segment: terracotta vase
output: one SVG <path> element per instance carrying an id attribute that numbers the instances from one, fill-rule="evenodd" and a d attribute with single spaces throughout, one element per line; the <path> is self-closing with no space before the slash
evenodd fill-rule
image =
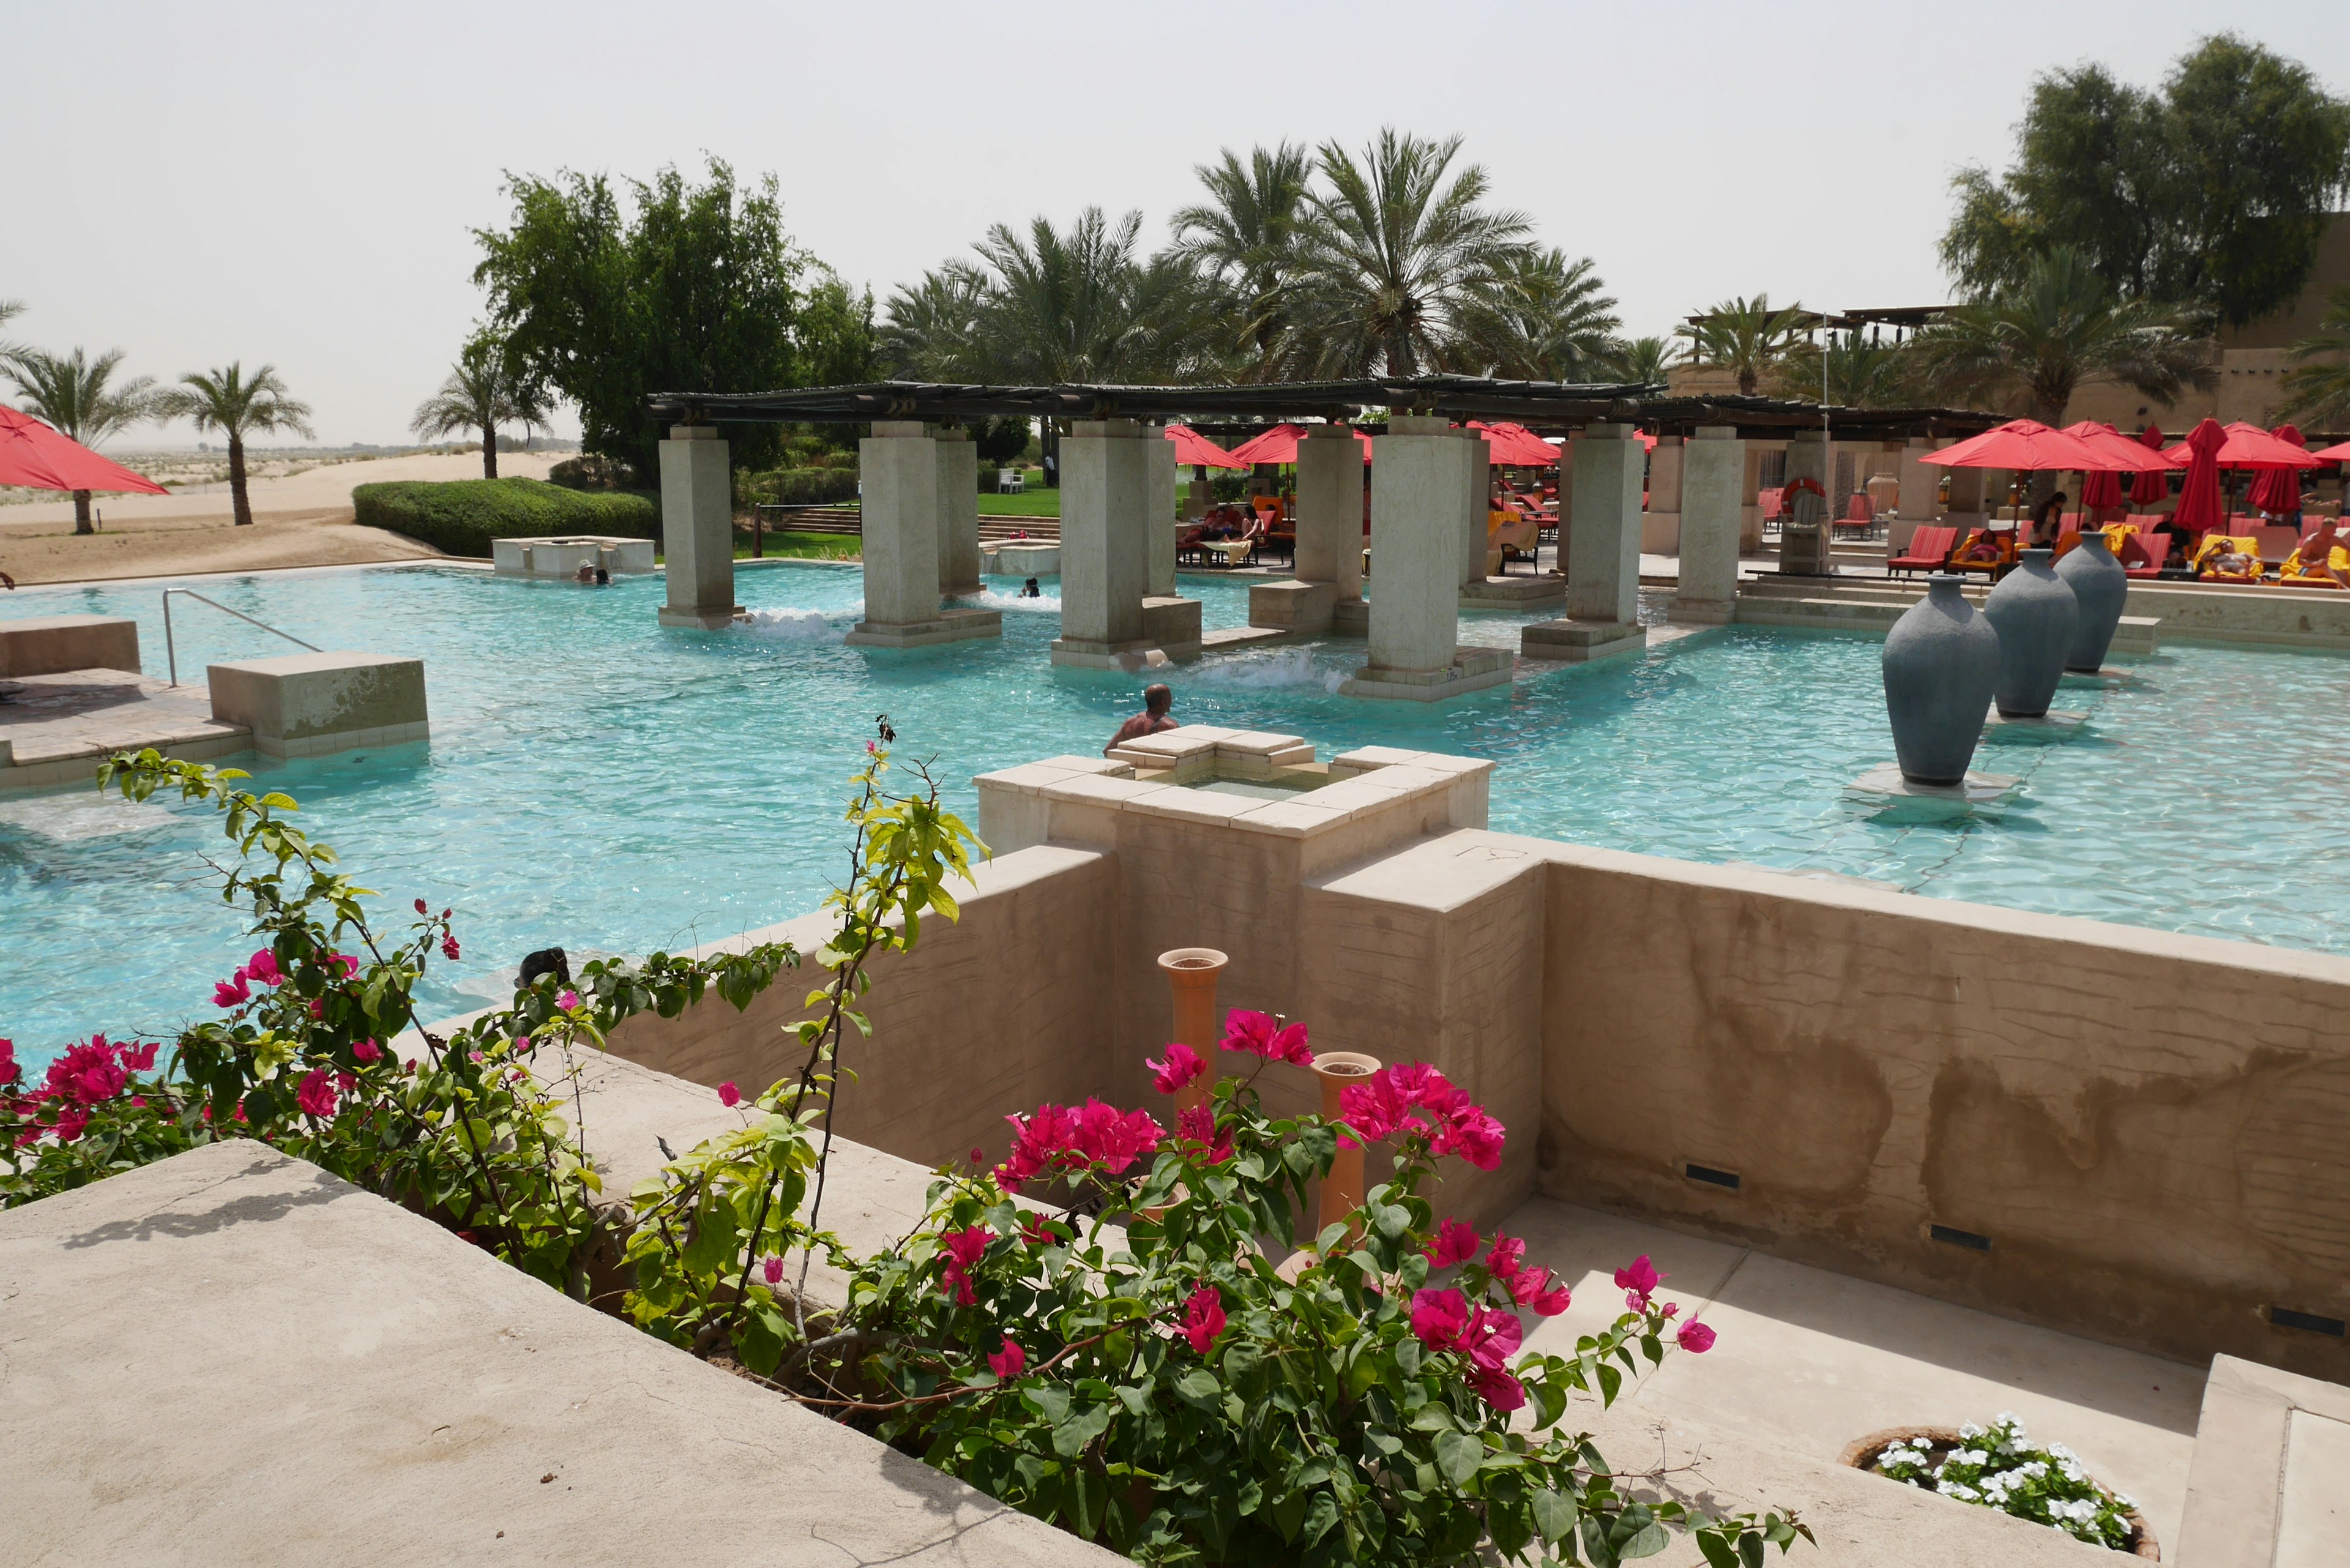
<path id="1" fill-rule="evenodd" d="M 2126 570 L 2112 553 L 2103 534 L 2083 533 L 2079 545 L 2056 564 L 2055 574 L 2074 594 L 2080 617 L 2065 663 L 2067 670 L 2094 674 L 2103 664 L 2125 607 L 2129 585 Z"/>
<path id="2" fill-rule="evenodd" d="M 1331 1169 L 1321 1184 L 1315 1229 L 1317 1235 L 1330 1225 L 1344 1220 L 1363 1204 L 1366 1184 L 1365 1149 L 1359 1145 L 1339 1147 Z M 1342 1096 L 1347 1085 L 1362 1082 L 1380 1070 L 1382 1064 L 1376 1058 L 1357 1053 L 1326 1052 L 1315 1054 L 1313 1070 L 1320 1081 L 1322 1096 L 1321 1114 L 1326 1120 L 1338 1120 L 1343 1115 Z"/>
<path id="3" fill-rule="evenodd" d="M 2065 669 L 2080 618 L 2080 604 L 2072 589 L 2054 575 L 2050 549 L 2027 549 L 2020 553 L 2019 565 L 1997 584 L 1987 599 L 1982 612 L 1998 634 L 2002 667 L 1993 699 L 2002 717 L 2034 718 L 2045 715 Z"/>
<path id="4" fill-rule="evenodd" d="M 1887 633 L 1881 663 L 1886 702 L 1900 770 L 1905 778 L 1922 784 L 1961 784 L 1981 738 L 2001 669 L 1999 635 L 1965 597 L 1960 577 L 1942 574 L 1929 578 L 1927 596 L 1907 610 Z"/>
<path id="5" fill-rule="evenodd" d="M 1181 948 L 1160 953 L 1157 962 L 1169 978 L 1172 997 L 1172 1039 L 1191 1047 L 1207 1064 L 1205 1070 L 1174 1096 L 1178 1112 L 1206 1103 L 1218 1078 L 1216 1066 L 1220 1038 L 1217 1018 L 1217 989 L 1219 977 L 1230 962 L 1225 952 L 1205 948 Z"/>

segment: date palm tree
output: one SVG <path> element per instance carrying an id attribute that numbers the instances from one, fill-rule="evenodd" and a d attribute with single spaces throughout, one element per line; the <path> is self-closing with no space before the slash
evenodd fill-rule
<path id="1" fill-rule="evenodd" d="M 1024 234 L 1006 224 L 994 225 L 975 248 L 991 270 L 977 316 L 978 358 L 989 379 L 1024 383 L 1135 381 L 1155 377 L 1179 379 L 1191 370 L 1200 354 L 1201 294 L 1189 268 L 1172 256 L 1146 262 L 1139 254 L 1140 212 L 1129 212 L 1113 225 L 1098 207 L 1087 207 L 1065 233 L 1039 216 Z"/>
<path id="2" fill-rule="evenodd" d="M 1313 192 L 1295 269 L 1302 368 L 1309 373 L 1341 377 L 1419 374 L 1440 364 L 1462 333 L 1463 318 L 1530 247 L 1531 226 L 1523 213 L 1484 206 L 1490 182 L 1483 167 L 1471 163 L 1448 178 L 1461 140 L 1427 140 L 1387 129 L 1357 158 L 1333 140 L 1320 146 L 1317 162 L 1328 188 Z"/>
<path id="3" fill-rule="evenodd" d="M 548 414 L 537 388 L 517 374 L 512 357 L 500 340 L 481 335 L 467 343 L 439 389 L 418 407 L 411 421 L 411 431 L 429 441 L 469 430 L 480 431 L 485 479 L 497 479 L 496 446 L 498 426 L 520 424 L 525 431 L 545 427 Z"/>
<path id="4" fill-rule="evenodd" d="M 25 307 L 21 301 L 0 299 L 0 327 L 5 327 L 8 321 L 23 312 Z M 0 364 L 9 361 L 23 350 L 24 346 L 14 343 L 4 337 L 0 337 Z"/>
<path id="5" fill-rule="evenodd" d="M 1680 333 L 1690 340 L 1689 362 L 1702 368 L 1729 370 L 1736 376 L 1740 395 L 1753 396 L 1762 379 L 1801 339 L 1806 318 L 1800 304 L 1783 310 L 1773 310 L 1766 292 L 1752 297 L 1734 297 L 1718 304 Z"/>
<path id="6" fill-rule="evenodd" d="M 1947 400 L 2013 403 L 2040 421 L 2061 428 L 2074 389 L 2086 382 L 2118 382 L 2158 402 L 2172 402 L 2189 385 L 2206 389 L 2217 383 L 2210 339 L 2199 335 L 2200 321 L 2172 307 L 2143 300 L 2120 301 L 2076 250 L 2059 245 L 2033 262 L 2020 281 L 1978 303 L 1958 306 L 1913 337 L 1908 351 L 1916 355 L 1921 384 Z"/>
<path id="7" fill-rule="evenodd" d="M 2350 286 L 2333 291 L 2315 333 L 2294 343 L 2287 352 L 2297 364 L 2282 378 L 2286 400 L 2275 413 L 2278 418 L 2334 429 L 2350 422 Z"/>
<path id="8" fill-rule="evenodd" d="M 1666 383 L 1675 352 L 1669 338 L 1650 336 L 1628 340 L 1618 339 L 1611 343 L 1600 357 L 1599 369 L 1625 383 L 1652 385 Z"/>
<path id="9" fill-rule="evenodd" d="M 1905 344 L 1887 344 L 1863 338 L 1857 331 L 1829 333 L 1825 349 L 1804 348 L 1786 354 L 1776 362 L 1770 376 L 1771 391 L 1778 396 L 1853 409 L 1887 409 L 1911 406 L 1919 400 L 1917 358 Z"/>
<path id="10" fill-rule="evenodd" d="M 878 336 L 879 357 L 889 376 L 920 380 L 951 381 L 985 377 L 978 363 L 977 343 L 979 315 L 987 286 L 986 274 L 967 261 L 953 260 L 924 275 L 918 285 L 897 287 L 889 299 Z"/>
<path id="11" fill-rule="evenodd" d="M 152 377 L 138 377 L 116 384 L 114 377 L 125 355 L 119 348 L 89 359 L 78 346 L 67 357 L 29 348 L 16 349 L 0 367 L 23 396 L 21 410 L 45 421 L 75 441 L 90 448 L 127 428 L 158 417 Z M 77 535 L 93 534 L 89 490 L 73 491 Z"/>
<path id="12" fill-rule="evenodd" d="M 198 431 L 219 431 L 227 437 L 234 524 L 249 525 L 253 521 L 247 486 L 244 441 L 249 434 L 292 431 L 315 440 L 315 433 L 307 422 L 312 410 L 307 404 L 292 400 L 273 366 L 264 365 L 249 379 L 243 374 L 240 362 L 182 377 L 180 385 L 157 395 L 158 418 L 187 418 Z"/>
<path id="13" fill-rule="evenodd" d="M 1307 214 L 1311 157 L 1307 148 L 1284 141 L 1274 148 L 1253 147 L 1246 165 L 1228 148 L 1216 164 L 1195 167 L 1209 199 L 1174 213 L 1172 254 L 1191 265 L 1248 363 L 1243 378 L 1260 379 L 1279 374 L 1290 335 L 1291 274 L 1301 224 Z"/>
<path id="14" fill-rule="evenodd" d="M 1570 261 L 1562 249 L 1528 249 L 1500 262 L 1491 278 L 1472 290 L 1461 312 L 1461 335 L 1445 357 L 1448 366 L 1463 373 L 1521 379 L 1569 382 L 1586 380 L 1601 372 L 1601 363 L 1621 322 L 1589 257 Z"/>

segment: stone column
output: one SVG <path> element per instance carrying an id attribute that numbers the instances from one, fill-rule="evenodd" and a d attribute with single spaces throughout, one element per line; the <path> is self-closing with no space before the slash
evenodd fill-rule
<path id="1" fill-rule="evenodd" d="M 1463 484 L 1461 439 L 1443 418 L 1399 415 L 1379 440 L 1372 470 L 1372 587 L 1369 599 L 1367 665 L 1340 688 L 1344 695 L 1369 698 L 1434 701 L 1510 681 L 1512 667 L 1504 649 L 1458 648 L 1457 638 Z"/>
<path id="2" fill-rule="evenodd" d="M 1196 521 L 1202 518 L 1212 503 L 1211 481 L 1204 478 L 1195 478 L 1189 482 L 1186 493 L 1184 515 L 1188 520 Z"/>
<path id="3" fill-rule="evenodd" d="M 1641 549 L 1646 554 L 1672 555 L 1679 553 L 1684 490 L 1684 449 L 1681 436 L 1663 434 L 1648 458 L 1647 504 L 1641 529 Z"/>
<path id="4" fill-rule="evenodd" d="M 934 437 L 938 475 L 939 516 L 937 542 L 940 592 L 943 597 L 975 596 L 981 592 L 977 499 L 977 452 L 962 428 L 939 430 Z"/>
<path id="5" fill-rule="evenodd" d="M 1799 508 L 1791 502 L 1783 510 L 1778 573 L 1783 575 L 1815 576 L 1835 575 L 1830 555 L 1830 519 L 1834 514 L 1814 497 L 1807 495 L 1801 498 L 1811 504 L 1800 510 L 1815 512 L 1818 521 L 1809 531 L 1796 524 Z M 1790 486 L 1799 478 L 1809 478 L 1818 483 L 1824 492 L 1832 489 L 1829 480 L 1830 446 L 1823 431 L 1805 431 L 1791 437 L 1786 445 L 1785 477 Z"/>
<path id="6" fill-rule="evenodd" d="M 1674 622 L 1724 625 L 1733 619 L 1740 556 L 1739 539 L 1746 465 L 1744 447 L 1732 427 L 1705 426 L 1680 450 L 1679 584 L 1668 613 Z"/>
<path id="7" fill-rule="evenodd" d="M 1904 554 L 1918 526 L 1933 524 L 1938 514 L 1937 494 L 1941 470 L 1925 463 L 1920 460 L 1932 450 L 1931 442 L 1923 438 L 1913 438 L 1905 442 L 1899 453 L 1897 472 L 1899 487 L 1897 521 L 1888 526 L 1887 556 Z"/>
<path id="8" fill-rule="evenodd" d="M 858 646 L 902 647 L 942 639 L 932 635 L 942 627 L 941 591 L 941 463 L 935 441 L 920 421 L 875 421 L 871 435 L 860 442 L 861 518 L 865 618 L 844 640 Z"/>
<path id="9" fill-rule="evenodd" d="M 1490 450 L 1482 432 L 1463 425 L 1459 431 L 1463 449 L 1457 460 L 1461 465 L 1462 492 L 1467 509 L 1462 524 L 1460 587 L 1482 584 L 1487 575 L 1491 474 Z"/>
<path id="10" fill-rule="evenodd" d="M 1361 445 L 1349 426 L 1325 423 L 1308 427 L 1297 448 L 1295 569 L 1292 580 L 1253 584 L 1250 591 L 1250 626 L 1306 635 L 1331 630 L 1337 603 L 1361 603 L 1361 515 L 1365 470 Z"/>
<path id="11" fill-rule="evenodd" d="M 1062 636 L 1052 644 L 1053 663 L 1099 668 L 1123 668 L 1147 652 L 1144 606 L 1149 581 L 1149 441 L 1164 439 L 1131 420 L 1076 421 L 1061 444 L 1062 512 L 1061 558 Z"/>
<path id="12" fill-rule="evenodd" d="M 1759 499 L 1764 447 L 1754 441 L 1749 441 L 1742 443 L 1745 447 L 1745 465 L 1742 481 L 1741 522 L 1739 537 L 1741 555 L 1760 552 L 1762 541 L 1762 524 Z"/>
<path id="13" fill-rule="evenodd" d="M 1565 574 L 1569 558 L 1573 507 L 1573 483 L 1576 453 L 1581 441 L 1581 431 L 1575 431 L 1561 444 L 1556 514 L 1556 566 L 1562 576 Z"/>
<path id="14" fill-rule="evenodd" d="M 1566 619 L 1528 626 L 1522 633 L 1521 650 L 1524 656 L 1580 661 L 1631 651 L 1645 645 L 1645 632 L 1637 620 L 1642 487 L 1646 452 L 1631 425 L 1597 422 L 1586 428 L 1578 441 L 1573 483 L 1575 527 L 1567 547 Z"/>
<path id="15" fill-rule="evenodd" d="M 663 547 L 666 559 L 667 598 L 657 618 L 661 626 L 713 628 L 727 626 L 738 610 L 734 598 L 733 524 L 729 447 L 713 425 L 678 425 L 659 446 Z"/>
<path id="16" fill-rule="evenodd" d="M 1149 512 L 1148 535 L 1149 551 L 1148 597 L 1165 597 L 1176 594 L 1176 536 L 1179 524 L 1175 511 L 1178 476 L 1174 445 L 1162 426 L 1149 426 L 1146 440 L 1154 441 L 1148 449 Z"/>

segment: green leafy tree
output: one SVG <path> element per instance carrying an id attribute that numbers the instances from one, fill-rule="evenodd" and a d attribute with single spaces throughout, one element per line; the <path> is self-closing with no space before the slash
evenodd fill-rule
<path id="1" fill-rule="evenodd" d="M 868 382 L 875 378 L 879 354 L 871 290 L 853 288 L 828 266 L 816 263 L 816 281 L 808 290 L 794 330 L 802 381 L 809 386 L 842 386 Z"/>
<path id="2" fill-rule="evenodd" d="M 439 389 L 417 408 L 410 429 L 420 437 L 430 441 L 469 430 L 481 431 L 484 478 L 498 478 L 496 456 L 497 430 L 500 425 L 520 424 L 525 431 L 546 427 L 546 412 L 541 389 L 520 372 L 505 344 L 493 334 L 478 334 L 466 344 Z"/>
<path id="3" fill-rule="evenodd" d="M 1461 336 L 1444 356 L 1449 367 L 1464 373 L 1530 380 L 1575 382 L 1605 373 L 1602 367 L 1620 321 L 1590 258 L 1570 260 L 1562 249 L 1529 249 L 1510 254 L 1496 266 L 1492 276 L 1473 291 L 1461 313 Z"/>
<path id="4" fill-rule="evenodd" d="M 156 418 L 187 418 L 199 432 L 216 431 L 226 435 L 234 524 L 249 526 L 253 520 L 248 493 L 244 443 L 248 434 L 294 432 L 316 440 L 308 421 L 310 406 L 293 399 L 273 366 L 264 365 L 249 379 L 243 374 L 240 362 L 232 362 L 228 367 L 183 376 L 180 385 L 159 393 L 155 400 Z"/>
<path id="5" fill-rule="evenodd" d="M 1696 366 L 1733 372 L 1741 395 L 1754 396 L 1763 378 L 1773 372 L 1781 359 L 1800 346 L 1809 318 L 1799 305 L 1773 311 L 1766 293 L 1722 301 L 1682 331 L 1690 340 L 1689 361 Z"/>
<path id="6" fill-rule="evenodd" d="M 2033 262 L 2058 245 L 2074 249 L 2118 297 L 2210 309 L 2226 325 L 2242 325 L 2291 303 L 2308 277 L 2329 209 L 2350 186 L 2350 104 L 2326 93 L 2305 67 L 2229 34 L 2207 39 L 2178 61 L 2158 92 L 2130 88 L 2095 64 L 2050 73 L 2034 82 L 2018 133 L 2016 162 L 2002 176 L 1974 166 L 1955 177 L 1959 205 L 1941 245 L 1942 259 L 1968 295 L 1979 299 L 2022 286 Z"/>
<path id="7" fill-rule="evenodd" d="M 508 227 L 474 232 L 483 254 L 473 277 L 487 292 L 493 323 L 511 345 L 524 378 L 577 406 L 586 450 L 625 462 L 640 473 L 656 472 L 660 431 L 643 410 L 650 392 L 746 392 L 805 384 L 799 335 L 807 298 L 801 283 L 814 263 L 785 235 L 775 179 L 739 186 L 730 165 L 711 158 L 699 185 L 668 167 L 648 182 L 626 181 L 627 202 L 605 176 L 563 171 L 553 180 L 509 175 L 506 193 L 515 204 Z M 770 427 L 745 426 L 732 433 L 732 456 L 737 467 L 767 467 L 780 450 L 780 434 Z"/>
<path id="8" fill-rule="evenodd" d="M 125 355 L 114 349 L 90 359 L 79 347 L 63 358 L 33 348 L 18 348 L 0 367 L 22 395 L 21 410 L 47 421 L 65 435 L 86 447 L 93 447 L 123 430 L 159 417 L 152 377 L 139 377 L 118 382 L 113 379 Z M 94 534 L 90 507 L 91 491 L 73 491 L 77 535 Z"/>
<path id="9" fill-rule="evenodd" d="M 1770 389 L 1777 396 L 1852 409 L 1889 409 L 1914 405 L 1918 400 L 1915 358 L 1905 345 L 1871 341 L 1856 331 L 1828 334 L 1825 348 L 1794 351 L 1778 360 L 1770 376 Z"/>
<path id="10" fill-rule="evenodd" d="M 1243 379 L 1268 379 L 1281 375 L 1291 341 L 1293 276 L 1301 226 L 1308 214 L 1312 157 L 1306 148 L 1285 141 L 1272 149 L 1253 147 L 1246 163 L 1227 148 L 1217 163 L 1195 166 L 1208 199 L 1174 213 L 1172 253 L 1194 267 L 1243 361 Z"/>
<path id="11" fill-rule="evenodd" d="M 1981 302 L 1958 306 L 1920 331 L 1910 342 L 1921 384 L 1950 401 L 1991 401 L 2015 407 L 2051 426 L 2062 426 L 2074 391 L 2085 381 L 2119 382 L 2159 402 L 2173 402 L 2185 387 L 2214 385 L 2209 340 L 2194 334 L 2195 320 L 2170 307 L 2142 300 L 2118 300 L 2081 254 L 2060 245 L 2034 262 L 2022 283 Z"/>
<path id="12" fill-rule="evenodd" d="M 2276 411 L 2277 417 L 2335 429 L 2350 421 L 2350 286 L 2333 291 L 2316 332 L 2293 343 L 2288 354 L 2297 363 L 2283 377 L 2284 401 Z"/>
<path id="13" fill-rule="evenodd" d="M 1418 374 L 1444 363 L 1468 317 L 1529 249 L 1530 223 L 1522 213 L 1486 207 L 1490 179 L 1482 166 L 1471 163 L 1450 174 L 1461 140 L 1428 140 L 1389 129 L 1356 156 L 1333 140 L 1321 145 L 1317 161 L 1327 188 L 1314 191 L 1296 268 L 1299 367 L 1310 374 L 1346 377 Z"/>
<path id="14" fill-rule="evenodd" d="M 1675 350 L 1669 338 L 1653 336 L 1612 341 L 1599 357 L 1598 369 L 1624 382 L 1648 385 L 1663 384 L 1675 359 Z"/>

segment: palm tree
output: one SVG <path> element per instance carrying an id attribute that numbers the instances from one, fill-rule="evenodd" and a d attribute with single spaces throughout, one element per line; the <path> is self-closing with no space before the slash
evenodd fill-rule
<path id="1" fill-rule="evenodd" d="M 1310 218 L 1302 234 L 1295 281 L 1302 362 L 1310 373 L 1336 376 L 1414 375 L 1442 362 L 1461 331 L 1464 317 L 1529 248 L 1530 225 L 1523 213 L 1484 208 L 1489 182 L 1483 168 L 1471 163 L 1446 180 L 1461 139 L 1429 141 L 1389 129 L 1365 150 L 1361 162 L 1334 141 L 1322 144 L 1317 160 L 1329 188 L 1310 196 Z"/>
<path id="2" fill-rule="evenodd" d="M 519 423 L 526 431 L 545 427 L 547 412 L 538 389 L 518 373 L 502 341 L 484 334 L 468 342 L 439 389 L 417 408 L 410 428 L 422 439 L 432 440 L 467 430 L 480 431 L 485 479 L 497 479 L 496 447 L 498 426 Z"/>
<path id="3" fill-rule="evenodd" d="M 2333 291 L 2316 332 L 2295 342 L 2287 352 L 2298 364 L 2284 376 L 2283 388 L 2288 399 L 2276 412 L 2276 417 L 2309 424 L 2336 428 L 2350 421 L 2350 286 Z"/>
<path id="4" fill-rule="evenodd" d="M 25 307 L 21 301 L 0 299 L 0 327 L 5 327 L 7 322 L 23 312 Z M 0 337 L 0 365 L 12 360 L 25 347 Z"/>
<path id="5" fill-rule="evenodd" d="M 1194 167 L 1210 198 L 1174 213 L 1172 254 L 1190 265 L 1202 282 L 1243 352 L 1253 361 L 1245 373 L 1253 379 L 1278 375 L 1289 335 L 1290 275 L 1300 227 L 1307 213 L 1311 157 L 1306 148 L 1284 141 L 1274 150 L 1254 147 L 1245 166 L 1230 149 L 1222 151 L 1220 163 Z"/>
<path id="6" fill-rule="evenodd" d="M 1521 379 L 1569 382 L 1588 379 L 1598 369 L 1620 322 L 1589 257 L 1570 262 L 1563 250 L 1528 248 L 1503 261 L 1492 279 L 1473 291 L 1461 314 L 1460 337 L 1446 357 L 1450 366 L 1464 373 Z"/>
<path id="7" fill-rule="evenodd" d="M 2074 391 L 2084 382 L 2117 382 L 2159 402 L 2173 402 L 2186 386 L 2214 386 L 2210 341 L 2195 333 L 2200 323 L 2171 307 L 2143 300 L 2119 301 L 2081 254 L 2071 247 L 2057 246 L 2033 261 L 2020 282 L 1979 303 L 1959 306 L 1913 337 L 1908 352 L 1916 354 L 1920 382 L 1949 400 L 2019 402 L 2033 418 L 2061 428 Z"/>
<path id="8" fill-rule="evenodd" d="M 1599 356 L 1599 369 L 1625 383 L 1646 385 L 1665 384 L 1675 353 L 1669 338 L 1652 336 L 1628 340 L 1616 340 Z"/>
<path id="9" fill-rule="evenodd" d="M 1918 400 L 1916 358 L 1906 345 L 1864 339 L 1856 330 L 1838 334 L 1831 332 L 1825 350 L 1806 349 L 1789 353 L 1777 361 L 1770 375 L 1772 391 L 1778 396 L 1853 409 L 1890 409 L 1914 405 Z M 1827 377 L 1823 391 L 1823 358 Z"/>
<path id="10" fill-rule="evenodd" d="M 0 367 L 24 397 L 22 410 L 40 418 L 79 444 L 92 447 L 124 429 L 157 417 L 152 378 L 141 377 L 111 385 L 124 354 L 113 349 L 91 360 L 78 346 L 66 358 L 30 348 L 16 349 Z M 92 534 L 89 490 L 73 491 L 77 535 Z"/>
<path id="11" fill-rule="evenodd" d="M 887 374 L 894 378 L 947 382 L 984 376 L 976 364 L 979 314 L 988 282 L 985 273 L 966 261 L 955 260 L 924 275 L 920 284 L 895 289 L 887 304 L 877 346 Z"/>
<path id="12" fill-rule="evenodd" d="M 994 225 L 975 248 L 993 272 L 981 296 L 976 321 L 976 365 L 990 380 L 1027 383 L 1138 381 L 1185 374 L 1199 358 L 1201 296 L 1191 269 L 1170 257 L 1144 264 L 1137 255 L 1141 214 L 1130 211 L 1113 227 L 1098 207 L 1087 207 L 1065 234 L 1042 216 L 1033 221 L 1025 236 L 1005 224 Z"/>
<path id="13" fill-rule="evenodd" d="M 240 361 L 227 367 L 183 376 L 179 386 L 161 393 L 156 400 L 159 419 L 189 418 L 198 431 L 218 431 L 227 436 L 234 524 L 249 525 L 252 522 L 244 460 L 244 441 L 247 434 L 292 431 L 316 439 L 307 421 L 311 410 L 307 405 L 292 400 L 273 366 L 264 365 L 249 379 L 243 375 Z"/>
<path id="14" fill-rule="evenodd" d="M 1753 396 L 1763 376 L 1800 340 L 1807 319 L 1799 304 L 1783 310 L 1772 310 L 1766 292 L 1749 298 L 1737 296 L 1717 305 L 1680 332 L 1690 340 L 1689 362 L 1702 368 L 1730 370 L 1736 375 L 1740 395 Z"/>

